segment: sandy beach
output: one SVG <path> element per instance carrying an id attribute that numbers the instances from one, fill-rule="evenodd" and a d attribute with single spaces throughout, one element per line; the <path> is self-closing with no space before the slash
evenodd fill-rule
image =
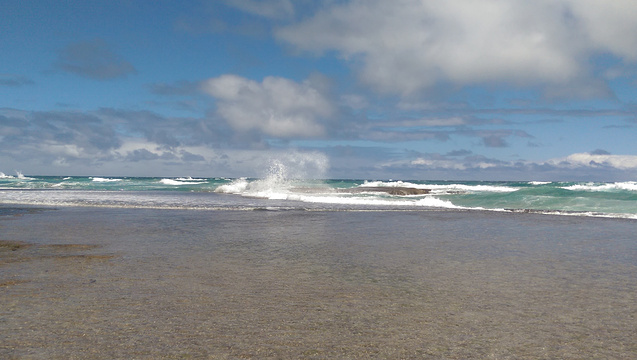
<path id="1" fill-rule="evenodd" d="M 4 208 L 0 220 L 0 359 L 158 359 L 242 359 L 424 358 L 439 359 L 637 359 L 637 239 L 635 221 L 527 214 L 506 214 L 453 211 L 419 211 L 409 212 L 207 211 L 88 208 L 65 208 L 32 210 Z"/>

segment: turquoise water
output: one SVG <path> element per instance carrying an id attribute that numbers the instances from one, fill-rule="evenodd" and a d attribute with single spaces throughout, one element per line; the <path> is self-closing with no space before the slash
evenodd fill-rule
<path id="1" fill-rule="evenodd" d="M 503 182 L 396 180 L 383 181 L 342 179 L 310 180 L 287 179 L 276 173 L 262 179 L 240 178 L 202 178 L 100 177 L 4 175 L 0 173 L 0 204 L 15 204 L 59 206 L 94 206 L 160 208 L 267 210 L 293 209 L 314 210 L 429 210 L 444 209 L 550 213 L 551 214 L 627 218 L 637 219 L 637 182 Z M 386 189 L 418 189 L 421 193 L 413 195 L 394 195 Z"/>

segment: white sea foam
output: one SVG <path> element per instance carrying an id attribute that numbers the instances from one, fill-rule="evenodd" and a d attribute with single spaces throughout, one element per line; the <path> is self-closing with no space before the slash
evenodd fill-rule
<path id="1" fill-rule="evenodd" d="M 637 182 L 620 182 L 614 184 L 620 189 L 624 190 L 637 191 Z"/>
<path id="2" fill-rule="evenodd" d="M 563 189 L 575 191 L 589 191 L 593 192 L 600 191 L 615 191 L 619 190 L 630 191 L 637 191 L 637 182 L 618 182 L 614 183 L 595 183 L 577 184 L 569 186 L 563 187 L 561 188 Z"/>
<path id="3" fill-rule="evenodd" d="M 16 170 L 16 176 L 6 175 L 5 173 L 1 172 L 0 173 L 0 179 L 10 179 L 29 180 L 34 180 L 34 178 L 24 176 L 21 172 Z"/>
<path id="4" fill-rule="evenodd" d="M 457 209 L 461 208 L 448 201 L 429 196 L 421 199 L 390 199 L 375 197 L 362 197 L 327 195 L 302 195 L 294 194 L 287 197 L 288 200 L 294 200 L 311 203 L 317 203 L 341 205 L 377 206 L 424 207 L 449 208 Z"/>
<path id="5" fill-rule="evenodd" d="M 270 160 L 268 168 L 265 175 L 262 179 L 250 181 L 244 178 L 235 180 L 230 183 L 219 186 L 214 191 L 218 193 L 239 194 L 243 196 L 275 200 L 284 200 L 289 199 L 291 193 L 290 189 L 301 179 L 312 178 L 319 178 L 323 176 L 327 168 L 327 159 L 324 154 L 316 153 L 305 153 L 293 152 L 280 158 Z"/>
<path id="6" fill-rule="evenodd" d="M 236 194 L 241 194 L 245 191 L 248 186 L 249 182 L 246 178 L 240 178 L 235 180 L 228 184 L 221 185 L 213 191 L 217 193 Z"/>
<path id="7" fill-rule="evenodd" d="M 552 182 L 544 181 L 530 181 L 529 184 L 532 185 L 544 185 L 549 184 Z"/>
<path id="8" fill-rule="evenodd" d="M 218 193 L 237 194 L 248 197 L 276 200 L 286 200 L 290 194 L 289 187 L 291 186 L 282 180 L 278 181 L 274 179 L 267 179 L 249 181 L 245 179 L 239 179 L 227 184 L 217 187 L 214 191 Z"/>
<path id="9" fill-rule="evenodd" d="M 448 201 L 430 195 L 400 196 L 394 196 L 381 192 L 375 192 L 362 194 L 358 191 L 347 192 L 347 189 L 336 189 L 308 187 L 306 182 L 296 180 L 298 175 L 307 173 L 306 169 L 308 166 L 315 170 L 323 167 L 322 161 L 309 161 L 313 159 L 292 157 L 294 158 L 272 160 L 265 178 L 250 181 L 244 178 L 237 179 L 228 184 L 221 185 L 214 190 L 218 193 L 237 194 L 242 196 L 274 200 L 289 200 L 310 203 L 363 206 L 416 207 L 461 208 Z M 493 185 L 478 185 L 448 184 L 444 185 L 420 184 L 402 181 L 366 181 L 358 187 L 403 187 L 432 190 L 432 194 L 447 194 L 461 192 L 512 192 L 518 189 L 510 187 Z"/>
<path id="10" fill-rule="evenodd" d="M 18 179 L 25 180 L 33 180 L 33 178 L 27 177 L 23 175 L 23 173 L 17 170 L 16 171 L 16 176 Z"/>
<path id="11" fill-rule="evenodd" d="M 382 182 L 384 181 L 366 181 L 359 187 L 405 187 L 421 189 L 427 189 L 432 190 L 432 193 L 437 194 L 442 194 L 450 192 L 513 192 L 519 189 L 505 186 L 487 185 L 476 185 L 454 184 L 416 184 L 408 182 L 398 181 Z"/>
<path id="12" fill-rule="evenodd" d="M 476 192 L 490 192 L 501 193 L 514 192 L 520 190 L 517 188 L 503 186 L 487 185 L 473 185 L 453 184 L 448 185 L 434 185 L 430 187 L 433 190 L 455 191 Z"/>
<path id="13" fill-rule="evenodd" d="M 379 181 L 366 181 L 359 187 L 403 187 L 422 188 L 425 186 L 424 185 L 409 183 L 410 182 L 397 181 L 393 181 L 391 180 L 387 182 Z"/>
<path id="14" fill-rule="evenodd" d="M 165 185 L 172 185 L 176 186 L 187 185 L 195 185 L 205 183 L 205 181 L 188 181 L 177 179 L 172 179 L 164 178 L 166 179 L 161 179 L 160 182 L 161 183 Z"/>
<path id="15" fill-rule="evenodd" d="M 269 178 L 251 181 L 244 179 L 238 179 L 228 184 L 221 185 L 214 191 L 218 193 L 237 194 L 242 196 L 273 200 L 288 200 L 308 203 L 323 204 L 366 206 L 436 207 L 441 208 L 461 208 L 448 201 L 429 196 L 416 198 L 410 197 L 386 197 L 386 194 L 374 193 L 373 196 L 340 192 L 336 193 L 331 189 L 312 188 L 317 192 L 307 193 L 307 189 L 297 190 L 293 186 L 295 182 L 276 175 Z"/>
<path id="16" fill-rule="evenodd" d="M 93 182 L 115 182 L 122 181 L 122 179 L 110 178 L 93 177 L 91 178 Z"/>
<path id="17" fill-rule="evenodd" d="M 177 178 L 174 180 L 181 181 L 191 181 L 204 182 L 208 180 L 204 179 L 193 178 L 189 176 L 187 177 L 183 177 Z"/>

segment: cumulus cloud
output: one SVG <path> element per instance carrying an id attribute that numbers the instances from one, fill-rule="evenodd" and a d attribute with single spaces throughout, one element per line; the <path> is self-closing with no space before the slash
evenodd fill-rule
<path id="1" fill-rule="evenodd" d="M 48 164 L 96 164 L 111 161 L 136 162 L 160 160 L 178 160 L 184 162 L 200 162 L 205 160 L 206 151 L 214 145 L 222 144 L 223 134 L 215 132 L 213 124 L 207 123 L 206 119 L 170 118 L 146 111 L 131 111 L 106 108 L 91 112 L 55 111 L 46 112 L 0 109 L 0 153 L 7 159 L 38 161 Z"/>
<path id="2" fill-rule="evenodd" d="M 141 149 L 137 149 L 128 153 L 126 157 L 126 160 L 134 162 L 142 161 L 155 160 L 160 158 L 160 155 L 159 155 L 148 150 L 143 148 Z"/>
<path id="3" fill-rule="evenodd" d="M 466 177 L 475 179 L 481 177 L 475 175 L 485 170 L 492 171 L 496 169 L 508 168 L 510 169 L 519 165 L 479 155 L 473 154 L 467 151 L 460 151 L 453 154 L 425 153 L 415 153 L 409 158 L 397 160 L 392 160 L 381 163 L 376 166 L 386 172 L 390 172 L 399 175 L 408 176 L 415 173 L 425 171 L 434 173 L 438 172 L 450 174 L 468 174 Z"/>
<path id="4" fill-rule="evenodd" d="M 592 153 L 578 153 L 572 154 L 564 158 L 552 159 L 546 162 L 547 164 L 560 167 L 571 168 L 609 168 L 623 170 L 637 170 L 637 155 L 614 155 L 594 152 Z"/>
<path id="5" fill-rule="evenodd" d="M 354 94 L 346 94 L 341 96 L 341 103 L 345 106 L 354 110 L 360 110 L 365 108 L 369 106 L 369 103 L 367 99 L 360 95 Z"/>
<path id="6" fill-rule="evenodd" d="M 634 46 L 637 42 L 637 23 L 634 15 L 637 10 L 637 3 L 631 0 L 617 0 L 613 1 L 593 0 L 569 0 L 564 2 L 569 5 L 574 18 L 578 20 L 581 26 L 581 33 L 586 36 L 587 43 L 588 47 L 598 50 L 605 51 L 620 57 L 624 58 L 628 61 L 637 61 L 637 47 Z"/>
<path id="7" fill-rule="evenodd" d="M 577 153 L 561 158 L 551 159 L 544 161 L 504 161 L 462 150 L 445 154 L 433 153 L 420 153 L 408 154 L 404 159 L 383 161 L 376 166 L 385 173 L 390 173 L 407 178 L 425 172 L 430 176 L 440 175 L 448 177 L 472 179 L 507 179 L 530 180 L 542 179 L 547 181 L 584 179 L 588 181 L 599 180 L 603 181 L 632 180 L 637 173 L 637 155 L 613 155 L 607 154 Z"/>
<path id="8" fill-rule="evenodd" d="M 307 20 L 277 30 L 276 37 L 297 49 L 319 54 L 330 51 L 335 51 L 353 64 L 361 66 L 359 75 L 362 81 L 373 86 L 380 92 L 408 94 L 445 82 L 460 84 L 498 83 L 503 82 L 515 85 L 572 85 L 571 89 L 580 89 L 582 96 L 599 95 L 604 92 L 603 85 L 592 80 L 591 57 L 597 54 L 609 54 L 629 62 L 637 61 L 637 22 L 633 20 L 637 9 L 637 2 L 629 0 L 606 1 L 596 0 L 541 0 L 537 1 L 515 0 L 508 1 L 490 0 L 452 0 L 441 2 L 433 0 L 404 0 L 398 1 L 370 0 L 356 0 L 346 3 L 337 2 Z"/>
<path id="9" fill-rule="evenodd" d="M 462 170 L 468 169 L 465 165 L 459 162 L 451 160 L 431 159 L 422 158 L 418 158 L 413 160 L 408 164 L 412 165 L 421 166 L 429 168 L 445 169 Z"/>
<path id="10" fill-rule="evenodd" d="M 181 117 L 168 117 L 149 111 L 139 111 L 108 108 L 102 108 L 95 112 L 95 115 L 114 128 L 119 128 L 123 131 L 136 137 L 140 137 L 163 148 L 172 148 L 180 146 L 196 146 L 204 144 L 208 145 L 224 143 L 228 138 L 228 130 L 208 119 Z"/>
<path id="11" fill-rule="evenodd" d="M 18 149 L 24 146 L 31 146 L 35 148 L 39 146 L 51 148 L 74 156 L 78 154 L 95 155 L 119 147 L 121 143 L 119 138 L 112 127 L 104 126 L 101 119 L 92 114 L 69 112 L 17 112 L 13 111 L 1 116 L 3 125 L 0 129 L 0 136 L 2 140 L 2 148 L 6 150 Z"/>
<path id="12" fill-rule="evenodd" d="M 403 120 L 368 122 L 363 124 L 358 124 L 354 126 L 355 131 L 349 131 L 351 138 L 387 142 L 397 142 L 429 140 L 447 141 L 456 136 L 479 138 L 482 145 L 486 147 L 501 148 L 510 146 L 506 139 L 511 137 L 528 138 L 534 137 L 523 130 L 510 129 L 488 130 L 477 130 L 473 127 L 485 125 L 501 124 L 507 123 L 499 119 L 485 119 L 465 117 L 450 117 L 448 118 L 427 118 L 411 120 Z M 347 134 L 348 130 L 343 132 Z"/>
<path id="13" fill-rule="evenodd" d="M 235 75 L 224 75 L 205 81 L 201 87 L 204 91 L 215 98 L 217 102 L 217 112 L 234 130 L 242 132 L 258 131 L 269 136 L 280 138 L 303 137 L 317 137 L 325 134 L 325 127 L 320 123 L 322 119 L 330 116 L 334 111 L 333 106 L 327 97 L 320 88 L 307 81 L 299 83 L 280 77 L 265 77 L 261 83 Z"/>
<path id="14" fill-rule="evenodd" d="M 125 77 L 130 74 L 136 73 L 135 67 L 130 63 L 114 52 L 110 45 L 101 39 L 96 39 L 69 44 L 59 52 L 55 67 L 63 71 L 75 74 L 79 76 L 99 80 L 106 80 Z"/>
<path id="15" fill-rule="evenodd" d="M 201 162 L 206 160 L 205 157 L 199 154 L 195 154 L 185 150 L 181 150 L 180 153 L 182 160 L 190 162 Z"/>
<path id="16" fill-rule="evenodd" d="M 148 111 L 136 111 L 108 108 L 88 112 L 72 111 L 58 111 L 42 112 L 0 108 L 0 158 L 5 169 L 15 168 L 30 173 L 68 174 L 69 169 L 78 174 L 97 174 L 101 173 L 154 176 L 185 173 L 209 176 L 263 176 L 270 161 L 274 158 L 284 162 L 288 169 L 296 169 L 292 174 L 300 174 L 299 169 L 305 169 L 307 176 L 317 176 L 324 173 L 328 163 L 327 158 L 315 151 L 310 151 L 255 147 L 253 143 L 236 143 L 232 130 L 226 128 L 214 118 L 181 118 L 167 117 Z"/>

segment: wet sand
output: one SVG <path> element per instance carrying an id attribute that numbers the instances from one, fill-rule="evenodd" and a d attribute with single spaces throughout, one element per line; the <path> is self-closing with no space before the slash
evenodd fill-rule
<path id="1" fill-rule="evenodd" d="M 348 212 L 188 211 L 79 208 L 67 208 L 26 213 L 5 212 L 0 224 L 0 359 L 168 358 L 257 359 L 407 358 L 458 359 L 637 359 L 637 222 L 629 221 L 526 214 L 499 214 L 475 212 Z"/>

